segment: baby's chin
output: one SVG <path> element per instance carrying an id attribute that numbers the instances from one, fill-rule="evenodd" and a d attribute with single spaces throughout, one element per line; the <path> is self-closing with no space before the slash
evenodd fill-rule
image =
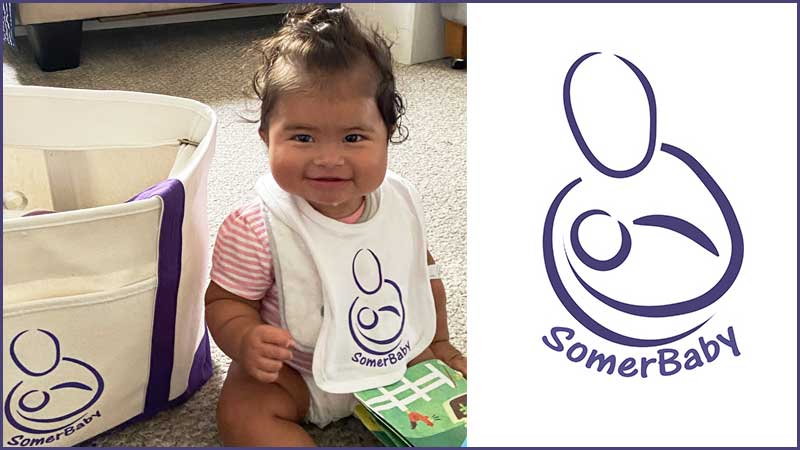
<path id="1" fill-rule="evenodd" d="M 343 198 L 321 198 L 318 196 L 309 196 L 304 198 L 315 210 L 328 217 L 336 219 L 347 217 L 355 212 L 360 206 L 364 196 L 359 194 L 358 196 Z"/>

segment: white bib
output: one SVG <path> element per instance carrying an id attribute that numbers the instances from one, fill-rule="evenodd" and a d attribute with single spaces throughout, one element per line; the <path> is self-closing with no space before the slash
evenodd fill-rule
<path id="1" fill-rule="evenodd" d="M 420 354 L 432 342 L 436 325 L 436 312 L 427 271 L 427 246 L 417 194 L 403 179 L 390 171 L 377 191 L 378 208 L 373 217 L 362 223 L 346 224 L 322 215 L 303 199 L 282 190 L 270 175 L 262 176 L 255 187 L 264 204 L 283 325 L 290 333 L 301 351 L 314 351 L 313 372 L 316 383 L 326 392 L 347 393 L 394 383 L 401 378 L 410 360 Z"/>

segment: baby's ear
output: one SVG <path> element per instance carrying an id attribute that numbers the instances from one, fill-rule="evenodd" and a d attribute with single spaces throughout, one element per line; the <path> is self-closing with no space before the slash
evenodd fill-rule
<path id="1" fill-rule="evenodd" d="M 265 130 L 260 128 L 259 131 L 259 135 L 262 141 L 268 149 L 269 144 L 268 141 L 268 132 Z"/>

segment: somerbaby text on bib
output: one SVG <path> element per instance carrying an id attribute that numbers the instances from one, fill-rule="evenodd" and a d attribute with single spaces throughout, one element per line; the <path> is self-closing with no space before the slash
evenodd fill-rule
<path id="1" fill-rule="evenodd" d="M 435 333 L 436 313 L 427 272 L 427 246 L 417 193 L 403 179 L 388 171 L 387 176 L 377 192 L 378 208 L 373 217 L 362 223 L 346 224 L 327 217 L 315 210 L 303 199 L 283 191 L 269 174 L 257 182 L 256 190 L 263 201 L 280 301 L 282 324 L 290 333 L 300 349 L 314 352 L 313 371 L 315 382 L 326 392 L 347 393 L 394 383 L 402 377 L 409 361 L 421 353 L 431 342 Z"/>

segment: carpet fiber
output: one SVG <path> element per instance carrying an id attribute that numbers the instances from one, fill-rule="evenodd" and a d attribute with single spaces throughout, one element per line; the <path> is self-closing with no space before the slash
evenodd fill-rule
<path id="1" fill-rule="evenodd" d="M 277 27 L 280 15 L 206 22 L 86 32 L 83 37 L 82 62 L 80 68 L 47 74 L 38 70 L 25 37 L 19 39 L 19 51 L 6 48 L 3 58 L 3 84 L 140 91 L 190 98 L 210 105 L 220 115 L 216 153 L 210 169 L 208 211 L 212 246 L 219 225 L 228 213 L 251 196 L 254 183 L 267 166 L 266 151 L 257 134 L 257 126 L 240 118 L 257 104 L 245 100 L 242 90 L 252 75 L 242 56 L 242 50 L 254 40 L 267 35 Z M 399 89 L 406 101 L 409 138 L 404 144 L 390 146 L 390 168 L 413 182 L 421 193 L 425 210 L 431 251 L 441 267 L 448 294 L 448 312 L 452 341 L 457 348 L 466 351 L 466 72 L 451 70 L 446 59 L 412 66 L 397 66 Z M 220 446 L 215 420 L 215 407 L 230 360 L 212 343 L 214 374 L 207 384 L 187 402 L 145 421 L 103 434 L 84 444 L 92 446 Z M 306 427 L 320 446 L 380 446 L 355 418 L 348 418 L 319 431 L 314 425 Z"/>

